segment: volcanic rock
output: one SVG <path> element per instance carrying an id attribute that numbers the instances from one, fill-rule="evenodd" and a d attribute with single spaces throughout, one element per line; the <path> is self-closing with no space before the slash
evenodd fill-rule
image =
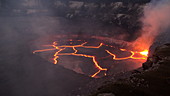
<path id="1" fill-rule="evenodd" d="M 142 64 L 143 69 L 145 70 L 150 68 L 151 66 L 152 68 L 153 62 L 149 60 L 148 61 Z"/>
<path id="2" fill-rule="evenodd" d="M 169 52 L 170 54 L 170 44 L 168 43 L 157 47 L 154 52 L 152 57 L 148 57 L 147 61 L 145 63 L 144 62 L 142 66 L 144 70 L 151 68 L 153 65 L 154 64 L 160 64 L 159 61 L 160 63 L 163 59 L 163 61 L 166 60 L 170 60 L 168 59 L 170 56 Z"/>

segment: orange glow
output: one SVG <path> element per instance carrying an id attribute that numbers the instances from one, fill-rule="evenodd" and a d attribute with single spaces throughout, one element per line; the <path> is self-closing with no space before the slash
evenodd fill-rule
<path id="1" fill-rule="evenodd" d="M 33 53 L 40 52 L 48 51 L 53 50 L 57 50 L 54 48 L 52 49 L 47 49 L 37 50 L 33 51 Z"/>
<path id="2" fill-rule="evenodd" d="M 148 50 L 144 50 L 144 51 L 139 52 L 141 55 L 148 56 Z"/>
<path id="3" fill-rule="evenodd" d="M 93 62 L 95 66 L 98 70 L 97 72 L 91 75 L 91 77 L 96 77 L 101 71 L 105 71 L 106 72 L 107 70 L 107 68 L 102 68 L 98 63 L 96 59 L 96 56 L 83 54 L 79 54 L 77 48 L 84 48 L 89 49 L 87 48 L 97 49 L 101 47 L 102 46 L 108 46 L 106 47 L 110 46 L 110 48 L 114 46 L 106 45 L 103 43 L 101 43 L 97 46 L 87 46 L 85 45 L 89 42 L 84 42 L 78 45 L 72 45 L 73 43 L 71 42 L 71 45 L 64 45 L 59 46 L 57 42 L 53 42 L 52 45 L 43 45 L 45 46 L 49 46 L 54 47 L 50 49 L 38 50 L 33 51 L 33 53 L 48 51 L 56 50 L 54 51 L 56 51 L 53 56 L 54 56 L 53 60 L 54 62 L 52 63 L 57 64 L 58 62 L 58 58 L 61 56 L 78 56 L 92 59 Z M 115 54 L 114 54 L 108 50 L 105 50 L 106 53 L 109 53 L 107 54 L 113 56 L 113 60 L 119 60 L 134 59 L 142 59 L 146 60 L 148 52 L 148 50 L 146 50 L 139 52 L 129 51 L 125 49 L 120 49 L 121 51 L 130 52 L 131 54 L 130 56 L 121 58 L 117 58 Z M 73 48 L 71 49 L 75 52 L 67 53 L 62 53 L 62 51 L 63 51 L 68 48 Z M 136 54 L 140 54 L 143 56 L 139 57 L 135 57 L 134 55 Z M 72 38 L 70 41 L 73 41 Z M 104 73 L 105 76 L 107 74 L 105 73 Z"/>
<path id="4" fill-rule="evenodd" d="M 90 77 L 94 77 L 102 71 L 100 70 L 98 71 L 94 74 Z"/>
<path id="5" fill-rule="evenodd" d="M 99 71 L 95 73 L 92 75 L 91 76 L 91 77 L 95 77 L 99 72 L 100 74 L 100 71 L 107 71 L 107 69 L 106 68 L 102 68 L 98 63 L 96 60 L 96 57 L 94 56 L 83 54 L 77 54 L 78 50 L 75 48 L 81 48 L 79 47 L 86 48 L 100 48 L 103 44 L 104 43 L 100 43 L 99 46 L 83 46 L 88 42 L 85 42 L 79 45 L 67 45 L 57 46 L 57 43 L 55 42 L 53 42 L 53 45 L 44 45 L 47 46 L 51 46 L 55 48 L 51 49 L 37 50 L 33 51 L 33 53 L 46 51 L 55 50 L 59 50 L 55 52 L 53 60 L 55 65 L 56 63 L 57 65 L 58 61 L 57 58 L 58 60 L 59 56 L 63 55 L 61 56 L 68 55 L 66 56 L 70 55 L 75 56 L 79 56 L 89 58 L 91 58 L 95 66 Z M 66 49 L 67 48 L 71 48 L 75 51 L 72 53 L 59 53 L 62 51 Z M 71 39 L 70 41 L 72 41 Z"/>
<path id="6" fill-rule="evenodd" d="M 145 54 L 149 52 L 147 50 L 139 52 L 138 52 L 128 51 L 129 52 L 131 53 L 131 55 L 127 57 L 119 58 L 117 58 L 115 54 L 111 53 L 109 50 L 105 50 L 106 52 L 112 56 L 113 56 L 113 60 L 120 60 L 133 59 L 142 59 L 146 60 L 147 58 L 147 54 Z M 140 53 L 141 55 L 145 55 L 141 57 L 135 57 L 133 56 L 137 53 Z M 119 49 L 122 51 L 127 51 L 126 49 Z"/>

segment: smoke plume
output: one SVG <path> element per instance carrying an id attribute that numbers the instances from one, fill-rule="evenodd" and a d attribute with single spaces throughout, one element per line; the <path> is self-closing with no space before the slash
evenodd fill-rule
<path id="1" fill-rule="evenodd" d="M 152 0 L 152 2 L 145 6 L 144 11 L 144 17 L 141 19 L 143 23 L 142 33 L 141 37 L 140 37 L 136 40 L 135 40 L 133 44 L 134 44 L 135 48 L 142 49 L 140 50 L 147 49 L 149 48 L 149 47 L 153 42 L 157 36 L 161 33 L 166 31 L 170 25 L 170 14 L 169 12 L 170 8 L 169 4 L 170 6 L 170 1 L 166 0 L 162 0 L 156 1 L 158 0 Z"/>

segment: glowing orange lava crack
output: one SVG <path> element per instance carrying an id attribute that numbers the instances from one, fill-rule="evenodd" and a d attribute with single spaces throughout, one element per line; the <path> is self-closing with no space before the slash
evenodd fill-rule
<path id="1" fill-rule="evenodd" d="M 63 56 L 64 55 L 68 55 L 79 56 L 83 57 L 92 58 L 93 62 L 94 63 L 96 67 L 99 71 L 93 74 L 91 77 L 95 77 L 99 72 L 100 74 L 100 71 L 104 71 L 108 70 L 105 68 L 101 68 L 103 67 L 99 66 L 98 62 L 96 61 L 96 57 L 94 56 L 82 54 L 77 54 L 78 50 L 76 48 L 80 47 L 85 48 L 99 48 L 104 44 L 102 43 L 101 42 L 99 46 L 83 46 L 88 42 L 85 42 L 79 45 L 67 45 L 57 46 L 57 43 L 55 42 L 53 42 L 53 45 L 44 45 L 46 46 L 50 46 L 55 47 L 53 49 L 49 49 L 39 50 L 34 51 L 33 53 L 47 51 L 53 50 L 57 50 L 59 51 L 55 52 L 53 60 L 54 60 L 54 64 L 57 64 L 58 62 L 58 60 L 57 60 L 61 54 Z M 67 48 L 71 48 L 75 51 L 72 53 L 59 53 L 62 51 L 66 49 Z"/>
<path id="2" fill-rule="evenodd" d="M 79 51 L 75 48 L 95 48 L 93 49 L 97 48 L 95 49 L 99 48 L 105 44 L 101 43 L 100 42 L 99 46 L 86 46 L 84 45 L 88 43 L 87 42 L 81 43 L 83 44 L 75 45 L 64 45 L 60 46 L 56 45 L 58 44 L 57 42 L 53 42 L 53 44 L 51 45 L 43 45 L 46 46 L 50 46 L 54 48 L 50 49 L 38 50 L 33 51 L 33 53 L 40 52 L 55 50 L 59 50 L 52 56 L 54 56 L 53 61 L 54 59 L 54 64 L 57 64 L 58 62 L 58 60 L 56 60 L 60 57 L 58 56 L 70 55 L 75 56 L 79 56 L 83 57 L 90 58 L 92 59 L 95 66 L 98 70 L 97 72 L 92 75 L 91 76 L 91 77 L 95 77 L 97 75 L 102 71 L 107 71 L 107 68 L 102 68 L 98 63 L 95 56 L 83 54 L 78 54 L 77 52 Z M 133 59 L 146 59 L 148 52 L 148 50 L 145 50 L 141 52 L 140 52 L 127 51 L 129 52 L 131 53 L 131 55 L 127 57 L 121 58 L 116 58 L 116 55 L 112 53 L 108 50 L 105 50 L 106 52 L 112 56 L 113 56 L 113 60 L 118 60 Z M 67 48 L 71 48 L 75 51 L 71 53 L 61 53 L 62 51 L 66 49 Z M 140 54 L 144 56 L 142 57 L 134 57 L 135 53 L 139 53 Z M 128 50 L 124 49 L 119 49 L 122 51 L 126 51 Z M 104 45 L 107 46 L 109 45 Z"/>
<path id="3" fill-rule="evenodd" d="M 130 56 L 122 58 L 116 58 L 116 55 L 112 53 L 108 50 L 105 50 L 106 52 L 112 56 L 113 56 L 113 59 L 116 60 L 120 60 L 133 59 L 142 59 L 146 60 L 147 58 L 148 50 L 145 50 L 141 52 L 137 52 L 129 51 L 131 54 Z M 140 54 L 144 56 L 142 57 L 134 57 L 135 53 L 140 53 Z M 126 49 L 119 49 L 122 51 L 128 51 Z"/>

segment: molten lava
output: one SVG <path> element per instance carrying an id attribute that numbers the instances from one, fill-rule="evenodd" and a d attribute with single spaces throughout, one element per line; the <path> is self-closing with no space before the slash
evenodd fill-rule
<path id="1" fill-rule="evenodd" d="M 148 52 L 148 50 L 145 50 L 140 52 L 128 51 L 132 54 L 130 56 L 121 58 L 117 58 L 116 55 L 107 50 L 105 50 L 106 52 L 112 56 L 113 56 L 114 61 L 115 60 L 119 60 L 132 59 L 146 59 Z M 135 53 L 136 55 L 138 53 L 142 55 L 144 56 L 142 57 L 134 57 Z M 127 51 L 129 50 L 123 49 L 119 49 L 122 51 Z"/>
<path id="2" fill-rule="evenodd" d="M 144 50 L 144 51 L 139 52 L 141 55 L 148 56 L 148 50 Z"/>
<path id="3" fill-rule="evenodd" d="M 66 45 L 58 45 L 58 43 L 56 41 L 51 44 L 53 45 L 43 45 L 46 46 L 54 47 L 50 49 L 36 50 L 32 52 L 34 53 L 48 51 L 56 50 L 55 54 L 52 56 L 54 56 L 53 59 L 53 63 L 56 64 L 58 63 L 58 58 L 61 56 L 78 56 L 86 58 L 88 58 L 92 59 L 93 62 L 95 66 L 98 70 L 97 72 L 91 75 L 91 77 L 96 77 L 101 71 L 105 71 L 106 72 L 107 70 L 107 68 L 102 68 L 98 63 L 96 59 L 97 59 L 97 57 L 93 55 L 88 55 L 84 53 L 83 54 L 79 54 L 78 51 L 80 51 L 76 48 L 94 49 L 98 49 L 102 47 L 103 46 L 107 46 L 108 48 L 108 46 L 112 47 L 114 46 L 107 45 L 103 43 L 101 43 L 97 46 L 89 46 L 85 45 L 89 43 L 88 42 L 84 42 L 80 44 L 75 45 L 71 42 L 74 40 L 69 40 L 70 44 Z M 119 60 L 134 59 L 142 59 L 146 60 L 148 54 L 148 50 L 146 50 L 139 52 L 138 52 L 124 49 L 120 49 L 120 51 L 123 51 L 131 53 L 131 55 L 127 57 L 117 58 L 117 56 L 115 54 L 108 50 L 102 50 L 105 51 L 108 55 L 113 56 L 113 60 Z M 71 49 L 75 51 L 70 53 L 68 52 L 67 54 L 66 52 L 64 53 L 62 52 L 68 48 L 73 48 Z M 139 54 L 141 55 L 137 57 L 134 55 Z M 78 40 L 76 41 L 80 41 L 82 40 Z M 106 73 L 104 74 L 106 75 Z"/>

